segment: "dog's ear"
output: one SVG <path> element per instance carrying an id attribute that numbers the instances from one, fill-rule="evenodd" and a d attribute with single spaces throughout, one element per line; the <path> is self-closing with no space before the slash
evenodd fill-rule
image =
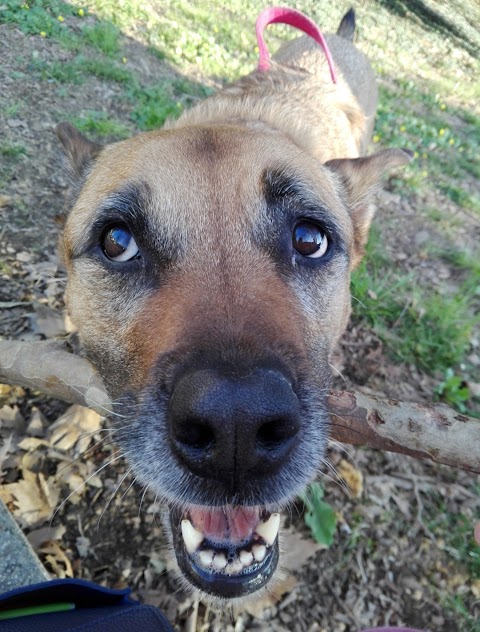
<path id="1" fill-rule="evenodd" d="M 61 214 L 57 216 L 58 223 L 62 224 L 65 220 L 66 216 L 76 200 L 82 188 L 86 178 L 93 164 L 95 159 L 103 148 L 101 145 L 90 141 L 77 130 L 74 126 L 67 122 L 62 122 L 55 129 L 56 134 L 62 145 L 63 151 L 63 163 L 66 168 L 69 182 L 69 187 L 65 202 L 64 208 Z"/>
<path id="2" fill-rule="evenodd" d="M 335 173 L 343 186 L 345 201 L 350 212 L 354 227 L 354 255 L 352 267 L 356 266 L 360 261 L 363 255 L 368 237 L 368 231 L 374 214 L 373 195 L 375 191 L 381 183 L 382 176 L 390 169 L 404 165 L 411 161 L 413 154 L 407 149 L 387 149 L 371 156 L 353 159 L 337 159 L 329 161 L 324 165 Z"/>
<path id="3" fill-rule="evenodd" d="M 70 172 L 73 177 L 82 181 L 91 165 L 102 149 L 101 145 L 90 141 L 77 130 L 74 126 L 67 122 L 62 122 L 55 129 L 56 134 L 62 144 L 64 153 L 67 159 Z"/>

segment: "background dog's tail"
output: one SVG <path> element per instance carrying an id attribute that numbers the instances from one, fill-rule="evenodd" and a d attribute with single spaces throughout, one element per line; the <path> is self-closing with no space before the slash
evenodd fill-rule
<path id="1" fill-rule="evenodd" d="M 350 8 L 346 14 L 343 17 L 337 30 L 337 34 L 343 38 L 353 42 L 355 29 L 355 12 L 353 8 Z"/>

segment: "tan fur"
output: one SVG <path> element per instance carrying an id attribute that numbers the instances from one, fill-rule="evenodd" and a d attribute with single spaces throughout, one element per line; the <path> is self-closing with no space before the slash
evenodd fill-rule
<path id="1" fill-rule="evenodd" d="M 268 72 L 253 72 L 158 130 L 99 149 L 68 124 L 59 125 L 59 136 L 81 188 L 65 221 L 61 245 L 68 272 L 67 306 L 87 356 L 97 366 L 112 398 L 134 397 L 135 410 L 142 410 L 142 403 L 171 378 L 157 369 L 166 358 L 176 358 L 177 365 L 208 352 L 223 362 L 248 359 L 247 367 L 271 357 L 288 368 L 288 374 L 317 390 L 315 412 L 322 413 L 322 397 L 328 387 L 328 358 L 346 325 L 350 313 L 349 274 L 362 257 L 372 216 L 371 196 L 386 169 L 406 163 L 411 158 L 402 150 L 389 150 L 368 158 L 357 158 L 365 152 L 373 125 L 377 88 L 368 62 L 349 41 L 331 35 L 328 40 L 339 74 L 338 85 L 332 83 L 322 51 L 307 38 L 300 38 L 281 49 Z M 128 185 L 140 194 L 140 212 L 147 228 L 134 236 L 144 256 L 138 265 L 117 266 L 102 254 L 102 232 L 90 236 L 103 212 L 115 213 L 115 199 Z M 292 230 L 312 208 L 332 227 L 334 256 L 318 267 L 292 251 Z M 145 458 L 153 441 L 147 441 L 142 453 L 130 446 L 138 477 L 173 502 L 151 475 L 140 473 L 144 464 L 155 463 L 156 455 Z M 168 422 L 149 405 L 147 414 L 151 436 Z M 319 450 L 323 450 L 325 417 L 319 421 Z M 283 177 L 285 190 L 274 190 Z M 144 419 L 135 419 L 141 434 Z"/>

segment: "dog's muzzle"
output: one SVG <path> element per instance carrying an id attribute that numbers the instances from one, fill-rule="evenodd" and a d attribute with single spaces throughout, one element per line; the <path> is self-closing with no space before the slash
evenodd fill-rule
<path id="1" fill-rule="evenodd" d="M 175 455 L 186 470 L 203 479 L 211 486 L 212 482 L 218 484 L 218 499 L 231 499 L 220 506 L 188 506 L 184 511 L 174 510 L 170 516 L 176 558 L 182 572 L 200 590 L 218 597 L 231 598 L 240 597 L 255 591 L 267 583 L 275 571 L 278 560 L 278 534 L 280 523 L 280 513 L 268 511 L 264 506 L 246 504 L 245 487 L 257 486 L 280 471 L 298 440 L 300 427 L 300 405 L 290 380 L 280 371 L 269 368 L 257 368 L 249 372 L 237 374 L 216 369 L 202 369 L 186 372 L 177 379 L 170 401 L 168 419 L 171 444 Z M 241 498 L 241 504 L 235 505 L 234 498 Z"/>

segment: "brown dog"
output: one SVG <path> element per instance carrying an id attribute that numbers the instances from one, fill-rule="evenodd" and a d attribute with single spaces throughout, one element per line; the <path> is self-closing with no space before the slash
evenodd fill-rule
<path id="1" fill-rule="evenodd" d="M 166 526 L 180 571 L 189 586 L 213 597 L 236 599 L 270 585 L 277 566 L 280 513 L 315 476 L 324 456 L 328 425 L 325 397 L 330 381 L 329 356 L 347 322 L 350 310 L 349 274 L 362 256 L 372 215 L 371 196 L 384 171 L 411 159 L 404 150 L 389 150 L 361 159 L 372 131 L 376 100 L 376 83 L 366 58 L 348 41 L 354 24 L 350 11 L 328 41 L 339 76 L 333 84 L 322 50 L 306 36 L 283 47 L 268 71 L 251 73 L 163 128 L 104 148 L 89 142 L 73 127 L 65 123 L 56 128 L 76 180 L 76 197 L 66 219 L 61 245 L 68 272 L 67 305 L 86 355 L 97 367 L 115 404 L 116 436 L 135 473 L 166 504 Z"/>

